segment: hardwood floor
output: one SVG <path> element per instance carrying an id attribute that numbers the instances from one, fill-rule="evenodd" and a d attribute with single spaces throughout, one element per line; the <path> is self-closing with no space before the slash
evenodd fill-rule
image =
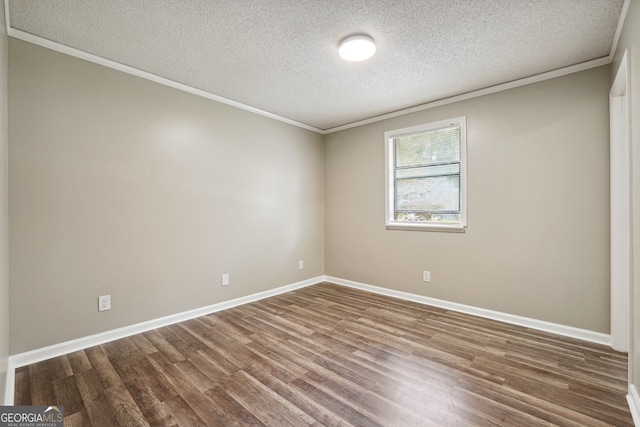
<path id="1" fill-rule="evenodd" d="M 65 426 L 309 426 L 552 426 L 633 426 L 626 400 L 627 357 L 607 347 L 325 283 L 80 351 L 18 369 L 16 373 L 15 405 L 64 405 Z"/>

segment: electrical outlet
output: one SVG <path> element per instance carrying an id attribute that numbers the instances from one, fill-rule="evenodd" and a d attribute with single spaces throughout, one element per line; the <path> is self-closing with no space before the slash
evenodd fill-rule
<path id="1" fill-rule="evenodd" d="M 299 260 L 298 265 L 298 269 L 301 270 L 304 268 L 304 262 L 303 260 Z"/>
<path id="2" fill-rule="evenodd" d="M 222 274 L 221 285 L 224 286 L 228 286 L 230 283 L 229 274 Z"/>
<path id="3" fill-rule="evenodd" d="M 110 295 L 105 295 L 103 296 L 99 296 L 98 301 L 98 308 L 99 312 L 104 311 L 110 310 L 111 306 Z"/>
<path id="4" fill-rule="evenodd" d="M 430 271 L 423 271 L 423 281 L 426 282 L 430 282 Z"/>

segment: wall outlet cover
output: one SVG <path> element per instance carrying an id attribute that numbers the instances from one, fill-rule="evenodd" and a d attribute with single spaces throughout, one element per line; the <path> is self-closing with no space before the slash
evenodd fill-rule
<path id="1" fill-rule="evenodd" d="M 104 296 L 99 296 L 98 301 L 98 308 L 99 312 L 104 311 L 110 310 L 111 308 L 110 295 L 102 295 Z"/>

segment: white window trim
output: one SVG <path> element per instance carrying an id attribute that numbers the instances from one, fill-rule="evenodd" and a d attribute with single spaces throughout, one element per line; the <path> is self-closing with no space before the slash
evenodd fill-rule
<path id="1" fill-rule="evenodd" d="M 463 116 L 455 118 L 384 132 L 385 146 L 385 219 L 386 229 L 391 230 L 443 231 L 444 232 L 465 232 L 467 225 L 467 163 L 466 140 L 466 116 Z M 393 145 L 392 140 L 397 137 L 409 134 L 432 130 L 445 127 L 455 123 L 461 127 L 461 184 L 460 189 L 461 219 L 460 224 L 411 223 L 394 220 L 394 196 L 393 192 L 394 184 Z"/>

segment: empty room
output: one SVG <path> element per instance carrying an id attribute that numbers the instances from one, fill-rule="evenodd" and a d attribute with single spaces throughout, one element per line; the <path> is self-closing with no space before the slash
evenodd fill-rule
<path id="1" fill-rule="evenodd" d="M 640 173 L 640 13 L 640 0 L 271 1 L 4 0 L 0 30 L 0 406 L 0 427 L 40 419 L 52 426 L 640 426 L 640 276 L 634 269 L 640 262 Z"/>

